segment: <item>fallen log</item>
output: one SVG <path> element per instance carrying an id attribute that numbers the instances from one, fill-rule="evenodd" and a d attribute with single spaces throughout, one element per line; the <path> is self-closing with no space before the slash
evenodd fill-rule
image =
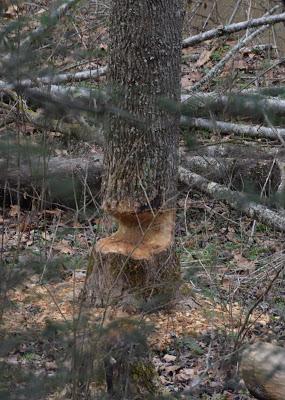
<path id="1" fill-rule="evenodd" d="M 266 138 L 272 140 L 279 140 L 280 137 L 285 139 L 285 129 L 279 128 L 275 128 L 273 129 L 269 127 L 250 125 L 240 124 L 221 121 L 215 120 L 211 120 L 204 118 L 186 118 L 184 117 L 181 121 L 183 125 L 204 129 L 222 134 L 233 134 L 239 136 L 244 136 L 256 138 Z"/>
<path id="2" fill-rule="evenodd" d="M 279 159 L 284 159 L 285 155 L 285 151 L 281 145 L 269 147 L 267 144 L 263 145 L 258 142 L 239 142 L 237 143 L 228 141 L 222 143 L 203 145 L 199 146 L 192 151 L 181 147 L 181 151 L 182 151 L 191 156 L 197 155 L 206 157 L 219 158 L 251 159 L 260 160 L 273 160 L 274 158 Z"/>
<path id="3" fill-rule="evenodd" d="M 103 168 L 102 155 L 97 155 L 88 159 L 79 158 L 71 159 L 59 157 L 53 157 L 45 162 L 41 159 L 27 161 L 18 168 L 16 163 L 11 162 L 7 164 L 7 160 L 0 160 L 0 187 L 6 199 L 10 201 L 14 194 L 20 189 L 24 199 L 30 197 L 53 204 L 58 203 L 65 206 L 74 207 L 75 204 L 86 204 L 86 199 L 98 200 L 100 196 L 101 184 L 101 177 Z M 210 181 L 203 177 L 180 166 L 179 171 L 179 178 L 180 182 L 197 190 L 218 199 L 226 202 L 236 209 L 242 211 L 249 216 L 262 222 L 278 230 L 285 231 L 285 217 L 261 204 L 256 203 L 250 200 L 246 194 L 228 189 L 226 186 Z M 196 164 L 193 162 L 192 167 Z"/>
<path id="4" fill-rule="evenodd" d="M 182 113 L 184 116 L 197 117 L 208 115 L 210 113 L 218 115 L 239 116 L 247 116 L 251 118 L 251 120 L 264 120 L 264 115 L 273 116 L 284 116 L 285 112 L 285 100 L 277 98 L 267 97 L 258 94 L 252 93 L 243 94 L 241 93 L 221 94 L 217 93 L 198 93 L 195 95 L 182 95 L 181 99 L 182 103 Z"/>
<path id="5" fill-rule="evenodd" d="M 285 100 L 275 97 L 266 97 L 266 94 L 271 94 L 271 90 L 267 91 L 265 87 L 258 92 L 251 91 L 243 93 L 234 92 L 227 94 L 223 94 L 212 92 L 206 93 L 198 92 L 194 94 L 183 94 L 181 97 L 181 124 L 185 124 L 187 118 L 209 117 L 209 115 L 234 117 L 243 116 L 249 117 L 253 121 L 264 121 L 267 115 L 270 119 L 273 115 L 283 117 L 285 113 Z M 68 102 L 68 107 L 70 111 L 75 110 L 97 112 L 123 113 L 123 110 L 114 109 L 109 95 L 103 91 L 98 89 L 73 86 L 66 86 L 51 84 L 47 87 L 37 88 L 30 88 L 31 81 L 27 80 L 22 82 L 10 83 L 4 81 L 0 81 L 0 90 L 6 91 L 13 90 L 23 95 L 28 99 L 32 99 L 36 104 L 44 109 L 47 104 L 64 104 Z M 285 89 L 276 89 L 272 92 L 272 96 L 279 93 Z M 75 74 L 75 79 L 80 78 L 80 73 Z M 64 79 L 64 75 L 59 75 L 59 79 Z M 71 79 L 72 75 L 68 74 L 66 78 Z M 48 81 L 53 82 L 51 78 L 44 78 Z M 97 76 L 97 70 L 92 72 Z M 85 77 L 88 71 L 84 71 Z"/>
<path id="6" fill-rule="evenodd" d="M 285 217 L 279 213 L 270 209 L 263 205 L 250 200 L 246 194 L 237 191 L 233 191 L 224 186 L 209 180 L 182 167 L 179 167 L 179 178 L 181 182 L 191 187 L 212 197 L 226 202 L 233 208 L 243 212 L 250 217 L 259 221 L 278 230 L 285 231 Z"/>
<path id="7" fill-rule="evenodd" d="M 187 153 L 183 153 L 181 156 L 181 165 L 185 166 L 190 171 L 203 176 L 210 180 L 227 186 L 232 189 L 242 191 L 246 191 L 250 188 L 251 193 L 261 193 L 269 195 L 278 191 L 280 185 L 282 180 L 281 176 L 283 171 L 281 171 L 278 163 L 274 158 L 268 159 L 258 159 L 250 158 L 250 152 L 246 158 L 214 157 L 207 157 L 199 155 L 195 155 Z"/>
<path id="8" fill-rule="evenodd" d="M 28 201 L 29 203 L 31 199 L 40 200 L 47 204 L 58 204 L 73 208 L 77 204 L 82 204 L 86 197 L 94 199 L 99 199 L 101 188 L 101 179 L 103 163 L 103 155 L 97 155 L 91 158 L 72 158 L 55 157 L 45 160 L 41 157 L 22 161 L 19 167 L 14 160 L 0 159 L 0 187 L 2 194 L 2 198 L 10 202 L 17 197 L 18 190 L 22 194 L 21 198 L 23 202 Z"/>
<path id="9" fill-rule="evenodd" d="M 46 160 L 40 157 L 22 161 L 20 167 L 12 160 L 0 159 L 0 186 L 4 187 L 8 184 L 11 190 L 20 186 L 22 192 L 30 193 L 32 188 L 42 195 L 43 191 L 50 201 L 67 203 L 67 196 L 73 197 L 75 193 L 82 194 L 83 184 L 88 188 L 88 192 L 96 197 L 100 191 L 101 174 L 103 167 L 102 162 L 103 156 L 99 154 L 93 157 L 81 158 L 52 157 Z M 227 186 L 235 190 L 245 190 L 250 186 L 251 192 L 260 193 L 263 189 L 263 193 L 270 194 L 277 192 L 282 180 L 281 171 L 274 157 L 264 155 L 254 158 L 252 151 L 240 158 L 242 151 L 231 157 L 217 155 L 217 148 L 212 156 L 188 152 L 181 150 L 180 155 L 180 163 L 189 170 L 205 177 L 210 180 Z"/>
<path id="10" fill-rule="evenodd" d="M 246 386 L 251 394 L 260 400 L 285 400 L 285 348 L 280 347 L 269 343 L 258 342 L 250 346 L 243 351 L 240 367 L 241 374 Z"/>

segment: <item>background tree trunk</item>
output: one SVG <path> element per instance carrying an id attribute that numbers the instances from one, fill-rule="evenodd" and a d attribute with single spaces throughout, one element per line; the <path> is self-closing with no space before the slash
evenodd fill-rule
<path id="1" fill-rule="evenodd" d="M 181 35 L 183 15 L 181 0 L 150 1 L 118 0 L 112 2 L 110 22 L 110 52 L 109 83 L 114 97 L 113 101 L 118 110 L 117 114 L 109 117 L 106 131 L 104 191 L 103 209 L 117 220 L 119 226 L 116 234 L 98 241 L 95 251 L 95 266 L 90 280 L 96 299 L 107 301 L 115 297 L 146 299 L 153 298 L 155 294 L 171 298 L 179 280 L 179 269 L 174 250 L 175 207 L 177 187 L 179 112 L 166 108 L 166 103 L 171 104 L 180 101 L 180 75 Z"/>

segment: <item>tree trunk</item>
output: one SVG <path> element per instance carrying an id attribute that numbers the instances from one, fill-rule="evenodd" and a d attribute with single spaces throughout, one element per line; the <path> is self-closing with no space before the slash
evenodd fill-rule
<path id="1" fill-rule="evenodd" d="M 255 343 L 247 348 L 243 353 L 241 364 L 241 373 L 247 387 L 251 394 L 260 400 L 285 400 L 285 349 L 281 347 L 273 345 L 269 343 Z"/>
<path id="2" fill-rule="evenodd" d="M 102 239 L 96 244 L 94 268 L 89 282 L 97 301 L 108 303 L 119 299 L 136 304 L 159 298 L 159 302 L 169 301 L 173 297 L 180 279 L 179 267 L 175 255 L 174 242 L 175 208 L 177 191 L 179 114 L 175 109 L 170 111 L 164 104 L 180 101 L 180 75 L 181 35 L 183 15 L 181 0 L 150 1 L 118 0 L 112 2 L 110 21 L 110 60 L 108 76 L 109 84 L 113 92 L 115 106 L 118 110 L 117 114 L 109 116 L 106 135 L 103 187 L 103 210 L 113 216 L 118 223 L 118 230 L 112 236 Z"/>

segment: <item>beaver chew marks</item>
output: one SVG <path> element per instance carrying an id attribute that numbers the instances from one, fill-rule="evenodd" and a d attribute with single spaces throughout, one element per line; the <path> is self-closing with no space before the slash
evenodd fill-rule
<path id="1" fill-rule="evenodd" d="M 171 211 L 164 211 L 154 215 L 150 212 L 146 212 L 141 214 L 129 213 L 115 215 L 119 225 L 117 232 L 109 237 L 100 240 L 96 246 L 96 251 L 105 254 L 119 254 L 127 256 L 135 260 L 151 260 L 153 256 L 165 251 L 171 246 L 173 239 L 173 235 L 175 223 L 175 213 L 172 209 Z"/>

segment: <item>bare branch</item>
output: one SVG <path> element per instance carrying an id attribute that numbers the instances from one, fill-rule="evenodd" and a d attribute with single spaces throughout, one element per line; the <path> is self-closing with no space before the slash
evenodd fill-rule
<path id="1" fill-rule="evenodd" d="M 278 230 L 285 231 L 285 217 L 261 204 L 256 203 L 248 199 L 246 195 L 240 192 L 231 190 L 215 182 L 212 182 L 201 176 L 191 172 L 182 167 L 179 167 L 179 177 L 180 181 L 190 186 L 215 198 L 226 202 L 235 209 L 242 211 L 251 218 L 255 219 Z"/>
<path id="2" fill-rule="evenodd" d="M 205 41 L 238 32 L 249 28 L 253 28 L 265 25 L 270 25 L 281 22 L 285 22 L 285 13 L 280 13 L 282 14 L 268 16 L 264 16 L 260 18 L 252 19 L 245 21 L 228 25 L 218 27 L 205 32 L 201 33 L 197 35 L 191 36 L 183 40 L 182 46 L 185 48 L 190 47 Z M 279 8 L 277 6 L 272 10 L 275 11 Z"/>
<path id="3" fill-rule="evenodd" d="M 212 120 L 204 118 L 191 118 L 183 117 L 181 121 L 183 125 L 188 125 L 190 126 L 217 132 L 223 134 L 232 134 L 240 136 L 248 136 L 258 138 L 266 138 L 275 140 L 281 137 L 285 140 L 285 129 L 278 129 L 269 127 L 249 125 L 230 123 L 228 122 Z"/>

